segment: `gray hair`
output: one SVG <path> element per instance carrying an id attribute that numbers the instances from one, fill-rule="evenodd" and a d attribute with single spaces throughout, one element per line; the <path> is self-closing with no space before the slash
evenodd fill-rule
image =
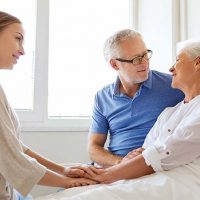
<path id="1" fill-rule="evenodd" d="M 119 53 L 119 45 L 120 41 L 127 40 L 131 38 L 140 37 L 142 37 L 140 33 L 136 31 L 129 29 L 124 29 L 115 33 L 108 38 L 105 42 L 103 51 L 105 60 L 108 61 L 112 58 L 115 58 L 120 56 Z"/>
<path id="2" fill-rule="evenodd" d="M 200 56 L 200 41 L 195 41 L 197 42 L 189 42 L 185 44 L 181 51 L 185 52 L 185 53 L 193 59 L 198 58 L 196 57 Z"/>

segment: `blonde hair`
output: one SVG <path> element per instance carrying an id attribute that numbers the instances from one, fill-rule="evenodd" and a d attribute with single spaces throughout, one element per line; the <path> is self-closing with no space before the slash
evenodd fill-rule
<path id="1" fill-rule="evenodd" d="M 14 23 L 18 23 L 21 24 L 21 21 L 16 17 L 9 14 L 5 12 L 0 11 L 0 32 L 7 28 L 8 26 Z"/>

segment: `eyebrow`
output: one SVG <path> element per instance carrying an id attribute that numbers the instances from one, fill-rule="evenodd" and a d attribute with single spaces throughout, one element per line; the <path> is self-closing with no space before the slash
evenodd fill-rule
<path id="1" fill-rule="evenodd" d="M 19 32 L 15 32 L 18 33 L 22 38 L 23 41 L 24 37 L 20 32 Z"/>

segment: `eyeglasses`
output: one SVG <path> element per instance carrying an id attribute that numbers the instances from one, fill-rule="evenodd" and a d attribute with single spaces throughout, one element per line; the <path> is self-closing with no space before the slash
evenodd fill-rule
<path id="1" fill-rule="evenodd" d="M 143 54 L 144 55 L 134 57 L 133 59 L 129 60 L 118 58 L 115 59 L 119 61 L 121 62 L 123 62 L 132 63 L 134 65 L 136 65 L 141 64 L 143 60 L 144 60 L 148 61 L 152 56 L 153 52 L 150 50 L 146 50 L 148 51 Z"/>

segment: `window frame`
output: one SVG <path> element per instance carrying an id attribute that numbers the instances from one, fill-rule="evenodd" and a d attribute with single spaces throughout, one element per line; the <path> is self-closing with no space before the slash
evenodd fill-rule
<path id="1" fill-rule="evenodd" d="M 36 30 L 35 47 L 34 68 L 34 84 L 33 105 L 33 110 L 16 110 L 18 115 L 21 122 L 39 122 L 44 121 L 45 117 L 46 118 L 45 114 L 47 110 L 47 105 L 44 103 L 47 101 L 48 81 L 48 16 L 48 5 L 49 1 L 47 0 L 43 0 L 45 1 L 37 1 L 36 6 Z M 45 24 L 46 26 L 43 25 Z"/>

